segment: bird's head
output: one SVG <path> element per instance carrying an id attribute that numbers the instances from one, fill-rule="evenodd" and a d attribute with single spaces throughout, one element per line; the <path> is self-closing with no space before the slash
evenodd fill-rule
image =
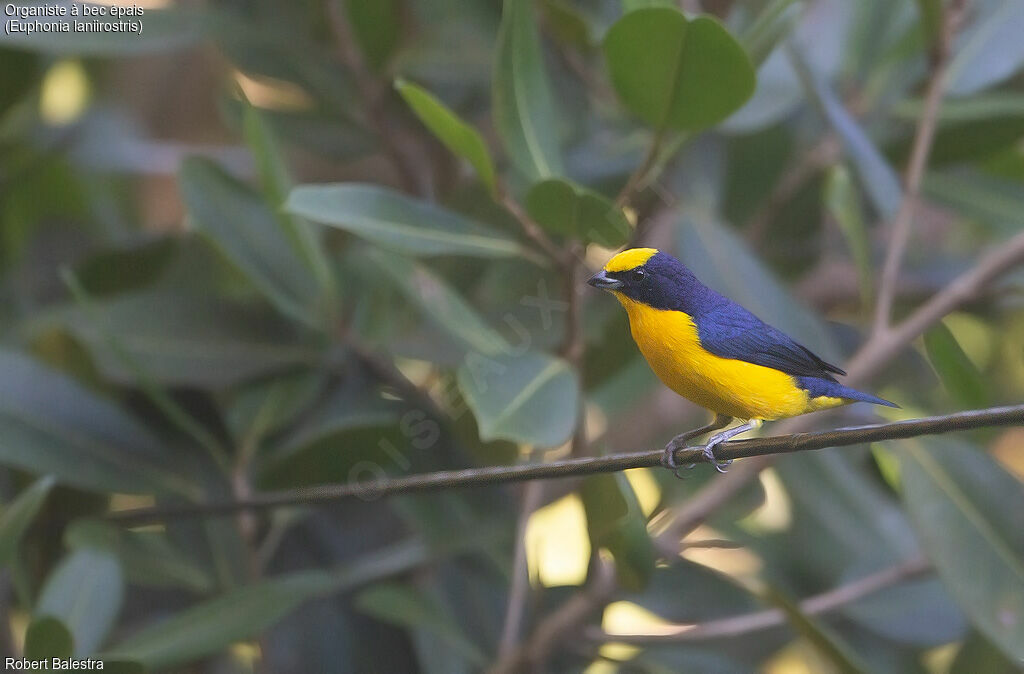
<path id="1" fill-rule="evenodd" d="M 671 255 L 652 248 L 633 248 L 621 252 L 611 258 L 602 270 L 591 277 L 587 282 L 590 286 L 612 292 L 622 301 L 626 298 L 658 308 L 681 309 L 702 296 L 705 288 L 684 265 Z"/>

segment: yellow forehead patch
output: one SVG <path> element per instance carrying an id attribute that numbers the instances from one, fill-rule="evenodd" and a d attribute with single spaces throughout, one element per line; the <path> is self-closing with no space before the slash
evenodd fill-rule
<path id="1" fill-rule="evenodd" d="M 635 248 L 623 251 L 611 258 L 604 268 L 605 271 L 612 272 L 626 271 L 643 265 L 654 255 L 659 251 L 653 248 Z"/>

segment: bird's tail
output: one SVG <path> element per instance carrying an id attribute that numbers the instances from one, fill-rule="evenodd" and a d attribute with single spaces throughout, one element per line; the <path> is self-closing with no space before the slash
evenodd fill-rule
<path id="1" fill-rule="evenodd" d="M 822 396 L 830 397 L 869 403 L 896 408 L 900 408 L 897 404 L 881 398 L 846 386 L 837 382 L 814 377 L 801 377 L 800 381 L 802 388 L 806 389 L 812 398 Z"/>

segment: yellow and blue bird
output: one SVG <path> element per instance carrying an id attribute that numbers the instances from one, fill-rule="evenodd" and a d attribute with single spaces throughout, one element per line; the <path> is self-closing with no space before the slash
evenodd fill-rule
<path id="1" fill-rule="evenodd" d="M 737 418 L 746 422 L 712 436 L 704 447 L 704 455 L 721 473 L 729 462 L 719 462 L 714 455 L 715 446 L 739 434 L 760 427 L 763 420 L 776 420 L 856 402 L 864 402 L 895 407 L 891 402 L 840 384 L 834 377 L 846 372 L 815 355 L 783 332 L 767 324 L 740 305 L 704 285 L 677 258 L 653 248 L 634 248 L 618 253 L 587 284 L 613 293 L 628 312 L 631 334 L 651 368 L 669 389 L 716 414 L 714 422 L 676 437 L 666 446 L 663 464 L 675 470 L 674 452 L 688 440 L 724 428 Z"/>

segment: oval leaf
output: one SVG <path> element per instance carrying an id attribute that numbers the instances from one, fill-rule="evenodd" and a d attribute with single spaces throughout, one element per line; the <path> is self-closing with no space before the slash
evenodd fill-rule
<path id="1" fill-rule="evenodd" d="M 667 7 L 653 7 L 629 12 L 613 25 L 605 38 L 604 50 L 613 85 L 626 108 L 654 127 L 693 130 L 709 127 L 723 120 L 740 107 L 753 93 L 755 86 L 755 72 L 744 50 L 722 25 L 712 18 L 703 15 L 689 22 L 679 10 Z"/>
<path id="2" fill-rule="evenodd" d="M 170 458 L 150 432 L 112 403 L 97 396 L 70 379 L 20 354 L 0 349 L 0 464 L 10 465 L 37 474 L 53 474 L 59 482 L 85 489 L 106 492 L 133 493 L 158 492 L 196 497 L 197 491 L 181 471 L 173 466 Z"/>
<path id="3" fill-rule="evenodd" d="M 957 404 L 965 408 L 981 408 L 990 404 L 990 397 L 988 391 L 988 383 L 962 349 L 953 334 L 945 324 L 940 322 L 925 334 L 924 341 L 929 360 L 952 398 Z"/>
<path id="4" fill-rule="evenodd" d="M 486 656 L 462 629 L 446 607 L 429 594 L 404 584 L 394 583 L 382 583 L 363 590 L 354 598 L 354 604 L 357 609 L 383 621 L 404 627 L 424 629 L 446 642 L 468 661 L 482 668 L 487 662 Z"/>
<path id="5" fill-rule="evenodd" d="M 18 543 L 21 537 L 43 505 L 47 496 L 55 481 L 51 475 L 39 479 L 20 493 L 16 499 L 4 508 L 0 517 L 0 567 L 6 566 L 13 557 Z"/>
<path id="6" fill-rule="evenodd" d="M 872 297 L 873 275 L 869 243 L 860 201 L 854 184 L 845 166 L 837 165 L 829 171 L 826 182 L 824 200 L 829 213 L 839 226 L 858 270 L 862 307 L 869 307 Z"/>
<path id="7" fill-rule="evenodd" d="M 500 334 L 490 327 L 464 299 L 442 279 L 426 268 L 401 257 L 378 250 L 370 250 L 368 255 L 377 273 L 382 273 L 393 281 L 396 286 L 412 303 L 421 309 L 424 317 L 459 340 L 463 346 L 483 354 L 495 355 L 509 352 L 509 344 Z"/>
<path id="8" fill-rule="evenodd" d="M 284 314 L 308 324 L 317 325 L 317 318 L 313 308 L 319 300 L 318 284 L 297 252 L 281 224 L 268 206 L 256 193 L 209 160 L 193 157 L 184 162 L 179 173 L 181 193 L 193 222 L 253 284 Z"/>
<path id="9" fill-rule="evenodd" d="M 505 0 L 501 25 L 499 30 L 494 69 L 492 94 L 495 125 L 514 166 L 531 181 L 565 173 L 559 151 L 557 115 L 544 65 L 539 35 L 532 15 L 532 0 Z"/>
<path id="10" fill-rule="evenodd" d="M 943 438 L 932 438 L 925 441 L 906 441 L 901 443 L 900 462 L 904 499 L 923 546 L 949 591 L 980 632 L 1012 659 L 1024 661 L 1024 532 L 1020 520 L 1024 507 L 1024 486 L 1006 472 L 987 455 L 963 443 Z"/>
<path id="11" fill-rule="evenodd" d="M 497 186 L 494 167 L 490 154 L 482 137 L 478 131 L 458 117 L 454 112 L 428 91 L 412 83 L 400 79 L 395 82 L 395 88 L 421 121 L 452 153 L 465 159 L 471 164 L 492 195 L 497 196 Z"/>
<path id="12" fill-rule="evenodd" d="M 236 642 L 250 640 L 308 600 L 404 572 L 424 562 L 429 555 L 422 543 L 401 542 L 362 557 L 349 564 L 333 570 L 300 572 L 263 581 L 240 588 L 222 596 L 195 605 L 165 620 L 144 628 L 113 648 L 105 657 L 137 661 L 152 669 L 171 667 L 196 660 L 219 652 Z"/>
<path id="13" fill-rule="evenodd" d="M 548 232 L 568 238 L 575 238 L 587 243 L 596 243 L 607 248 L 618 248 L 628 241 L 632 228 L 621 209 L 604 196 L 567 180 L 549 179 L 535 184 L 526 195 L 526 207 L 532 218 Z"/>
<path id="14" fill-rule="evenodd" d="M 1024 4 L 1016 0 L 1002 0 L 997 2 L 979 3 L 979 17 L 964 34 L 956 46 L 955 54 L 949 68 L 949 93 L 953 96 L 968 96 L 1000 82 L 1009 77 L 1024 65 L 1024 40 L 1019 39 L 1024 30 Z"/>
<path id="15" fill-rule="evenodd" d="M 525 254 L 518 242 L 465 217 L 430 203 L 414 199 L 380 186 L 354 183 L 347 184 L 304 185 L 293 190 L 285 206 L 288 211 L 317 222 L 342 229 L 381 246 L 410 256 L 459 255 L 482 257 L 507 257 Z"/>
<path id="16" fill-rule="evenodd" d="M 579 406 L 579 386 L 575 374 L 565 361 L 545 354 L 529 352 L 521 356 L 468 354 L 457 374 L 459 388 L 477 419 L 481 439 L 487 441 L 499 439 L 542 447 L 555 447 L 568 441 L 575 429 Z"/>
<path id="17" fill-rule="evenodd" d="M 316 348 L 299 343 L 283 319 L 268 311 L 255 311 L 241 304 L 193 294 L 157 290 L 123 295 L 110 300 L 96 302 L 89 311 L 76 307 L 57 319 L 87 345 L 103 374 L 114 379 L 131 381 L 134 375 L 110 345 L 107 334 L 117 335 L 119 346 L 136 362 L 145 364 L 147 374 L 163 384 L 193 386 L 205 388 L 224 388 L 255 377 L 298 365 L 317 363 L 321 354 Z"/>
<path id="18" fill-rule="evenodd" d="M 653 542 L 647 532 L 646 521 L 635 494 L 624 473 L 591 475 L 584 480 L 580 493 L 586 514 L 588 531 L 593 549 L 604 548 L 612 554 L 616 563 L 616 575 L 624 588 L 636 591 L 643 589 L 647 584 L 654 570 L 656 558 Z"/>
<path id="19" fill-rule="evenodd" d="M 70 632 L 61 621 L 54 617 L 46 616 L 32 620 L 25 635 L 24 657 L 29 660 L 49 660 L 53 658 L 70 658 L 73 654 L 73 639 Z"/>
<path id="20" fill-rule="evenodd" d="M 49 616 L 60 619 L 73 635 L 74 656 L 84 656 L 94 653 L 114 623 L 121 606 L 124 590 L 124 582 L 120 565 L 112 554 L 104 550 L 83 548 L 74 552 L 57 567 L 48 578 L 35 608 L 36 616 Z"/>
<path id="21" fill-rule="evenodd" d="M 832 630 L 801 610 L 798 604 L 790 600 L 779 591 L 769 588 L 765 595 L 766 599 L 781 610 L 791 625 L 797 632 L 811 643 L 822 657 L 834 666 L 835 670 L 844 674 L 864 674 L 870 670 L 860 659 L 857 653 Z"/>

